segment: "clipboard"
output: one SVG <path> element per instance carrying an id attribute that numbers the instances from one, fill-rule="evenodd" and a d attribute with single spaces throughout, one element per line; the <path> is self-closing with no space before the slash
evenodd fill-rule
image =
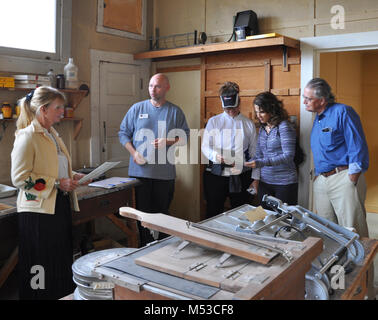
<path id="1" fill-rule="evenodd" d="M 122 162 L 120 161 L 116 162 L 105 162 L 101 165 L 88 174 L 86 175 L 78 181 L 80 185 L 81 184 L 84 183 L 90 180 L 96 179 L 97 178 L 107 171 L 111 169 L 120 163 Z"/>

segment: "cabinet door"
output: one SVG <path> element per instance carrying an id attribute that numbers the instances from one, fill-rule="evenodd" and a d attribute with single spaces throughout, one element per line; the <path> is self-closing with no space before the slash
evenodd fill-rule
<path id="1" fill-rule="evenodd" d="M 118 137 L 118 133 L 120 126 L 122 120 L 129 109 L 134 103 L 140 101 L 141 96 L 140 79 L 140 66 L 127 64 L 118 63 L 100 62 L 100 128 L 101 143 L 100 147 L 101 153 L 101 161 L 123 161 L 119 165 L 108 173 L 109 176 L 128 176 L 129 153 L 120 143 Z"/>

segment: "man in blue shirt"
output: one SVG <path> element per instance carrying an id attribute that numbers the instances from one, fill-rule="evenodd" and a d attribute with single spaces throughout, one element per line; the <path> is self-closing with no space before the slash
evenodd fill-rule
<path id="1" fill-rule="evenodd" d="M 311 134 L 311 147 L 314 159 L 315 175 L 313 188 L 314 194 L 314 206 L 319 215 L 340 225 L 355 228 L 360 237 L 368 237 L 368 231 L 364 203 L 366 196 L 366 183 L 363 173 L 368 169 L 369 163 L 368 147 L 358 114 L 349 106 L 335 102 L 335 98 L 328 83 L 320 78 L 314 78 L 306 85 L 303 95 L 304 102 L 307 111 L 316 113 Z"/>
<path id="2" fill-rule="evenodd" d="M 142 184 L 136 188 L 136 208 L 146 213 L 161 213 L 168 214 L 168 209 L 173 198 L 176 173 L 173 153 L 170 149 L 178 145 L 186 145 L 189 134 L 189 130 L 184 113 L 179 107 L 166 100 L 166 94 L 170 88 L 169 79 L 163 74 L 156 74 L 150 79 L 149 88 L 150 99 L 136 103 L 129 109 L 122 122 L 118 133 L 120 142 L 128 151 L 131 155 L 129 165 L 129 176 L 138 178 Z M 147 229 L 141 227 L 138 221 L 141 247 L 154 240 Z"/>

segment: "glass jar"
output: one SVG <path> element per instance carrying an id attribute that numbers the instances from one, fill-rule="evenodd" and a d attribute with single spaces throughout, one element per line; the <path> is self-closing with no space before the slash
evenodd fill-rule
<path id="1" fill-rule="evenodd" d="M 4 119 L 7 119 L 12 118 L 12 109 L 11 105 L 7 102 L 4 102 L 2 105 L 2 111 Z"/>
<path id="2" fill-rule="evenodd" d="M 65 89 L 65 79 L 64 74 L 58 74 L 56 77 L 56 88 L 59 89 Z"/>

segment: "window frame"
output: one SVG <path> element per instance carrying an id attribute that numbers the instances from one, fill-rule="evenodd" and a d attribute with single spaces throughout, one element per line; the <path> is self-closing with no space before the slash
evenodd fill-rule
<path id="1" fill-rule="evenodd" d="M 6 57 L 11 58 L 6 61 L 11 64 L 16 63 L 21 60 L 34 60 L 40 62 L 45 61 L 50 64 L 67 60 L 70 55 L 71 47 L 71 31 L 72 9 L 72 0 L 56 0 L 56 35 L 55 44 L 56 48 L 55 53 L 46 52 L 15 48 L 3 47 L 0 46 L 0 58 Z"/>

